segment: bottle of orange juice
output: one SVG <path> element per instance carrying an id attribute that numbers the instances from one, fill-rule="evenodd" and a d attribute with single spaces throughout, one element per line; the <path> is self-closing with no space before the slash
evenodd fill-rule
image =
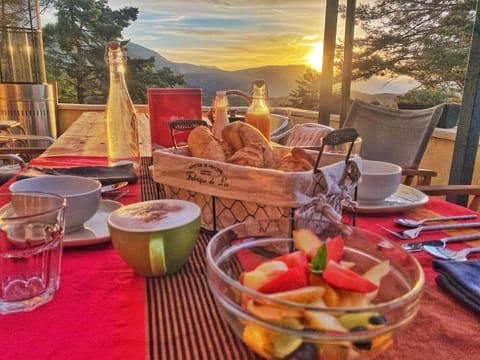
<path id="1" fill-rule="evenodd" d="M 267 103 L 268 92 L 267 85 L 265 80 L 255 80 L 252 84 L 251 92 L 252 102 L 245 114 L 245 122 L 255 127 L 265 136 L 268 141 L 270 141 L 271 121 L 270 110 Z"/>

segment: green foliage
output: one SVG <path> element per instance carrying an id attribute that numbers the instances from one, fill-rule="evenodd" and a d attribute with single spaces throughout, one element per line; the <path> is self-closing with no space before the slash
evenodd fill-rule
<path id="1" fill-rule="evenodd" d="M 296 80 L 298 87 L 289 93 L 290 98 L 288 106 L 290 106 L 308 110 L 318 110 L 320 101 L 320 81 L 321 73 L 311 68 L 308 68 L 302 78 Z"/>
<path id="2" fill-rule="evenodd" d="M 108 5 L 108 0 L 44 0 L 42 4 L 53 7 L 56 11 L 57 23 L 46 25 L 43 29 L 43 37 L 45 60 L 48 80 L 57 80 L 60 102 L 89 103 L 105 103 L 108 95 L 109 71 L 104 59 L 106 45 L 108 41 L 122 39 L 122 31 L 137 19 L 138 9 L 133 7 L 125 7 L 113 11 Z M 130 94 L 134 103 L 146 103 L 146 88 L 155 86 L 164 87 L 184 84 L 183 76 L 177 76 L 166 70 L 155 71 L 154 64 L 154 58 L 146 59 L 129 59 L 127 66 L 127 82 Z"/>
<path id="3" fill-rule="evenodd" d="M 289 93 L 289 99 L 287 103 L 280 106 L 289 106 L 307 110 L 318 111 L 320 104 L 320 89 L 321 73 L 313 69 L 308 67 L 303 77 L 296 80 L 297 84 L 297 88 L 293 90 Z M 340 112 L 340 100 L 341 95 L 338 87 L 334 87 L 333 92 L 333 99 L 334 103 L 331 108 L 333 112 Z"/>
<path id="4" fill-rule="evenodd" d="M 421 105 L 432 106 L 444 103 L 460 103 L 461 101 L 460 97 L 454 92 L 448 89 L 440 87 L 434 88 L 426 88 L 410 90 L 406 94 L 397 96 L 397 103 L 402 103 L 416 105 Z"/>
<path id="5" fill-rule="evenodd" d="M 358 6 L 356 17 L 366 35 L 362 37 L 357 36 L 355 46 L 353 66 L 353 78 L 370 78 L 372 75 L 386 73 L 411 76 L 428 88 L 455 84 L 459 90 L 463 89 L 474 19 L 476 0 L 433 0 L 429 1 L 405 0 L 376 0 L 374 4 L 363 4 Z"/>

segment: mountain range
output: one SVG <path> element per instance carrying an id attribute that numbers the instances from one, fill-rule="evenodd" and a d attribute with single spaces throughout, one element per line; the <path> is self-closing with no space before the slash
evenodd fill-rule
<path id="1" fill-rule="evenodd" d="M 234 89 L 243 91 L 248 93 L 252 81 L 256 79 L 263 79 L 267 81 L 270 98 L 281 98 L 288 97 L 289 92 L 297 87 L 296 80 L 304 75 L 307 66 L 302 65 L 268 66 L 231 71 L 226 71 L 214 66 L 202 66 L 184 63 L 176 63 L 170 61 L 156 52 L 140 45 L 133 43 L 129 43 L 125 49 L 126 55 L 133 58 L 148 58 L 152 56 L 155 58 L 155 67 L 158 71 L 164 67 L 170 68 L 174 73 L 183 74 L 188 87 L 201 88 L 202 92 L 203 101 L 205 105 L 211 104 L 216 91 Z M 244 102 L 236 105 L 247 105 Z"/>
<path id="2" fill-rule="evenodd" d="M 188 87 L 202 88 L 203 105 L 210 105 L 214 99 L 216 91 L 234 89 L 249 92 L 251 82 L 256 79 L 265 79 L 268 85 L 269 95 L 271 105 L 278 106 L 287 101 L 289 93 L 297 87 L 297 80 L 303 76 L 306 70 L 306 65 L 263 66 L 254 68 L 230 71 L 224 70 L 214 66 L 204 66 L 185 63 L 176 63 L 169 60 L 152 50 L 135 43 L 130 42 L 125 48 L 126 55 L 132 58 L 149 58 L 153 56 L 155 60 L 155 66 L 157 70 L 167 67 L 177 74 L 183 74 Z M 404 93 L 418 85 L 414 80 L 407 78 L 388 79 L 384 77 L 375 77 L 366 81 L 352 82 L 351 98 L 360 98 L 366 101 L 376 101 L 382 104 L 390 105 L 398 94 Z M 229 99 L 230 105 L 246 105 L 244 99 Z"/>

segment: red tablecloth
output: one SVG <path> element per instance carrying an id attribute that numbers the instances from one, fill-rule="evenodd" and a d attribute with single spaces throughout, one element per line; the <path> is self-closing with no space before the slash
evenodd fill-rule
<path id="1" fill-rule="evenodd" d="M 62 265 L 62 281 L 53 301 L 31 312 L 0 316 L 0 359 L 146 359 L 254 359 L 254 355 L 235 337 L 222 320 L 206 285 L 204 252 L 209 237 L 204 233 L 185 268 L 173 277 L 146 279 L 134 273 L 118 256 L 109 242 L 86 247 L 65 249 Z M 434 274 L 431 268 L 432 258 L 427 254 L 418 252 L 417 257 L 423 265 L 428 282 L 419 314 L 381 359 L 418 359 L 463 360 L 476 357 L 476 335 L 480 330 L 478 319 L 470 311 L 448 297 L 434 284 Z M 445 215 L 471 212 L 467 209 L 432 198 L 424 208 L 406 212 L 402 216 L 418 217 L 435 214 Z M 105 158 L 50 158 L 34 160 L 34 165 L 63 166 L 105 165 Z M 393 228 L 393 220 L 398 214 L 381 216 L 357 216 L 357 226 L 385 234 L 378 224 Z M 137 184 L 129 186 L 129 194 L 120 200 L 126 204 L 141 199 L 140 185 L 148 175 L 148 169 Z M 422 233 L 421 240 L 443 237 L 445 232 Z M 463 248 L 466 244 L 451 244 L 452 248 Z M 150 198 L 142 194 L 143 199 Z"/>
<path id="2" fill-rule="evenodd" d="M 51 302 L 30 312 L 0 316 L 0 359 L 144 359 L 146 354 L 145 281 L 143 277 L 136 274 L 123 262 L 109 242 L 105 243 L 77 248 L 64 249 L 60 287 Z M 59 157 L 51 158 L 38 158 L 31 161 L 32 166 L 84 166 L 107 165 L 106 157 L 77 157 L 73 158 Z M 125 204 L 140 201 L 140 180 L 135 184 L 129 185 L 127 195 L 118 200 Z M 0 191 L 8 191 L 8 186 L 13 180 L 0 187 Z"/>

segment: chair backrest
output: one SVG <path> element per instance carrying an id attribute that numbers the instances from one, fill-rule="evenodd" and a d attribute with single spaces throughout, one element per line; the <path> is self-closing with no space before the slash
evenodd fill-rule
<path id="1" fill-rule="evenodd" d="M 290 129 L 288 133 L 288 137 L 285 142 L 285 146 L 321 146 L 322 142 L 322 138 L 329 133 L 335 129 L 321 124 L 315 123 L 304 123 L 295 125 Z"/>
<path id="2" fill-rule="evenodd" d="M 27 135 L 21 134 L 8 134 L 0 133 L 0 185 L 4 183 L 14 176 L 24 167 L 26 162 L 45 151 L 51 143 L 52 143 L 56 140 L 48 136 Z"/>
<path id="3" fill-rule="evenodd" d="M 394 163 L 402 167 L 417 169 L 419 166 L 433 132 L 444 110 L 444 105 L 440 105 L 426 109 L 416 110 L 407 110 L 390 108 L 374 105 L 357 99 L 352 102 L 343 127 L 351 127 L 356 129 L 362 139 L 362 143 L 360 151 L 360 156 L 365 159 L 383 161 Z"/>

